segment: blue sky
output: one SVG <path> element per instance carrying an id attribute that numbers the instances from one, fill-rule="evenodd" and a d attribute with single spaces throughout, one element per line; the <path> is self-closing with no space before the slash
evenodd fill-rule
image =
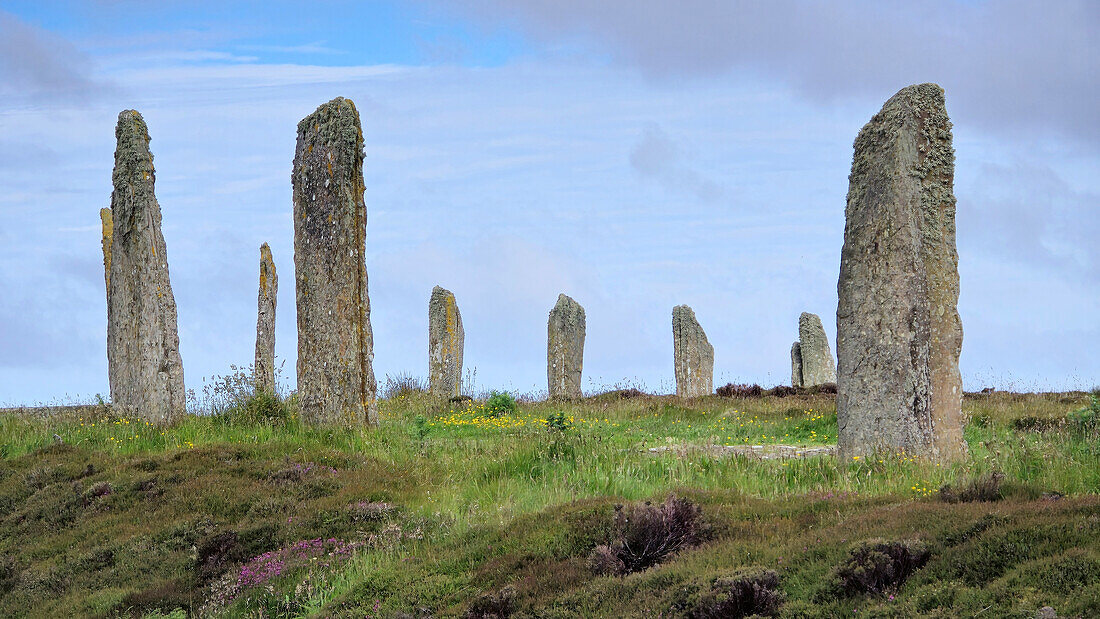
<path id="1" fill-rule="evenodd" d="M 968 388 L 1066 389 L 1100 384 L 1100 198 L 1100 54 L 1096 38 L 1100 9 L 1088 2 L 658 2 L 649 0 L 365 3 L 158 3 L 121 1 L 0 4 L 0 404 L 57 401 L 107 393 L 104 302 L 98 211 L 109 204 L 114 120 L 121 109 L 137 108 L 149 123 L 188 387 L 201 392 L 204 378 L 252 361 L 259 244 L 270 241 L 281 277 L 276 348 L 292 382 L 296 346 L 289 172 L 297 120 L 336 95 L 354 99 L 362 117 L 367 152 L 368 268 L 378 376 L 427 372 L 427 301 L 436 283 L 455 292 L 466 326 L 466 362 L 481 389 L 545 390 L 545 318 L 560 291 L 575 297 L 588 311 L 585 388 L 626 382 L 672 391 L 671 308 L 691 304 L 716 349 L 715 382 L 786 383 L 799 312 L 817 312 L 835 341 L 836 286 L 852 140 L 890 95 L 907 84 L 935 80 L 945 87 L 955 135 L 964 381 Z"/>

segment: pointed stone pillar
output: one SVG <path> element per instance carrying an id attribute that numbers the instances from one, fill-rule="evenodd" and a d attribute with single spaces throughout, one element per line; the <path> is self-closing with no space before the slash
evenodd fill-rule
<path id="1" fill-rule="evenodd" d="M 550 313 L 548 321 L 547 358 L 548 393 L 550 398 L 577 398 L 582 396 L 581 386 L 584 342 L 586 333 L 585 312 L 582 306 L 566 294 L 559 294 L 556 304 Z"/>
<path id="2" fill-rule="evenodd" d="M 688 398 L 705 396 L 713 393 L 713 371 L 714 351 L 692 310 L 687 304 L 674 307 L 672 315 L 673 325 L 676 390 L 678 396 Z"/>
<path id="3" fill-rule="evenodd" d="M 839 301 L 837 316 L 839 453 L 843 459 L 881 449 L 946 460 L 959 459 L 966 454 L 961 415 L 962 387 L 958 364 L 963 334 L 957 307 L 959 287 L 955 233 L 956 200 L 953 194 L 954 155 L 950 121 L 946 112 L 943 89 L 932 83 L 902 88 L 863 128 L 856 139 L 846 210 L 846 225 L 838 287 Z"/>
<path id="4" fill-rule="evenodd" d="M 258 303 L 254 371 L 254 384 L 257 392 L 275 393 L 275 332 L 278 278 L 270 247 L 264 242 L 260 249 Z"/>
<path id="5" fill-rule="evenodd" d="M 820 317 L 814 314 L 804 312 L 800 315 L 799 324 L 799 351 L 801 363 L 802 382 L 801 386 L 812 387 L 828 383 L 835 383 L 837 379 L 835 365 L 827 336 L 824 330 Z"/>
<path id="6" fill-rule="evenodd" d="M 792 344 L 791 351 L 792 377 L 791 381 L 792 387 L 798 388 L 803 387 L 803 365 L 801 351 L 801 343 L 797 341 Z"/>
<path id="7" fill-rule="evenodd" d="M 460 395 L 464 342 L 464 331 L 461 317 L 454 294 L 445 289 L 435 285 L 430 298 L 428 315 L 429 333 L 429 379 L 430 393 L 435 396 L 444 397 L 451 397 Z"/>
<path id="8" fill-rule="evenodd" d="M 161 211 L 154 192 L 155 175 L 147 126 L 138 111 L 128 110 L 119 114 L 116 132 L 117 141 L 110 212 L 101 214 L 104 224 L 110 219 L 112 232 L 103 234 L 108 306 L 108 355 L 112 405 L 115 411 L 159 422 L 169 422 L 185 413 L 184 375 L 179 350 L 176 306 L 170 282 L 165 243 L 161 230 Z"/>
<path id="9" fill-rule="evenodd" d="M 298 389 L 302 418 L 310 423 L 369 424 L 377 423 L 377 388 L 372 366 L 373 348 L 365 257 L 366 214 L 362 168 L 364 159 L 363 140 L 359 117 L 353 101 L 340 97 L 322 105 L 299 123 L 292 175 L 294 220 L 294 250 L 298 336 Z"/>

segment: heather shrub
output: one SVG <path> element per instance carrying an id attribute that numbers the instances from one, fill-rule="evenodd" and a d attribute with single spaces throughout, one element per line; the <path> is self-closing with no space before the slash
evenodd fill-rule
<path id="1" fill-rule="evenodd" d="M 393 504 L 385 502 L 367 501 L 361 501 L 351 504 L 345 507 L 352 522 L 369 522 L 380 521 L 385 519 L 396 512 L 397 508 Z"/>
<path id="2" fill-rule="evenodd" d="M 515 602 L 516 592 L 515 588 L 509 585 L 496 592 L 487 592 L 480 595 L 471 603 L 465 615 L 466 619 L 505 619 L 511 616 L 515 610 Z"/>
<path id="3" fill-rule="evenodd" d="M 706 534 L 701 508 L 689 500 L 672 495 L 659 505 L 653 505 L 647 501 L 644 505 L 616 506 L 609 543 L 597 546 L 589 555 L 588 567 L 597 574 L 622 575 L 647 569 L 682 549 L 693 546 L 702 541 Z"/>
<path id="4" fill-rule="evenodd" d="M 862 542 L 851 549 L 848 560 L 833 571 L 833 594 L 848 596 L 871 594 L 883 595 L 897 590 L 912 574 L 929 560 L 930 552 L 922 542 L 916 540 L 890 541 L 874 539 Z"/>
<path id="5" fill-rule="evenodd" d="M 106 481 L 101 481 L 94 484 L 84 491 L 82 498 L 85 506 L 92 504 L 97 499 L 111 494 L 113 490 L 112 485 Z"/>
<path id="6" fill-rule="evenodd" d="M 812 394 L 837 394 L 838 390 L 838 387 L 836 383 L 823 383 L 821 384 L 805 388 L 805 392 Z"/>
<path id="7" fill-rule="evenodd" d="M 779 577 L 775 571 L 761 568 L 747 568 L 730 577 L 717 579 L 713 584 L 710 592 L 701 597 L 687 615 L 691 619 L 733 619 L 754 616 L 776 616 L 785 600 L 785 596 L 779 589 Z"/>
<path id="8" fill-rule="evenodd" d="M 718 396 L 730 398 L 743 398 L 760 397 L 763 393 L 763 388 L 757 384 L 737 384 L 729 383 L 724 386 L 720 387 L 716 391 Z"/>
<path id="9" fill-rule="evenodd" d="M 219 609 L 226 607 L 248 590 L 264 587 L 286 575 L 303 570 L 327 570 L 336 565 L 345 562 L 362 543 L 345 541 L 334 538 L 316 538 L 297 542 L 287 547 L 263 553 L 247 561 L 236 570 L 230 572 L 215 582 L 211 587 L 204 614 L 217 615 Z M 262 595 L 255 602 L 264 604 Z M 287 600 L 276 600 L 277 604 Z M 269 616 L 266 612 L 258 616 Z"/>
<path id="10" fill-rule="evenodd" d="M 1001 487 L 1005 477 L 1004 473 L 993 472 L 983 474 L 970 480 L 942 486 L 939 490 L 939 498 L 946 503 L 987 502 L 996 501 L 1003 498 Z"/>
<path id="11" fill-rule="evenodd" d="M 768 394 L 776 397 L 786 397 L 799 394 L 799 390 L 795 387 L 782 385 L 779 385 L 768 391 Z"/>

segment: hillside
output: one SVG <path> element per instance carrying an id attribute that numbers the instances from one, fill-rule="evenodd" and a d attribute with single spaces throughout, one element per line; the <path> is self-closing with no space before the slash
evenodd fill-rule
<path id="1" fill-rule="evenodd" d="M 380 428 L 326 431 L 302 426 L 285 403 L 266 409 L 268 417 L 234 411 L 219 416 L 192 416 L 167 429 L 108 415 L 0 416 L 0 612 L 5 616 L 291 616 L 408 617 L 741 616 L 732 610 L 777 608 L 780 616 L 1033 616 L 1049 605 L 1061 616 L 1096 616 L 1100 605 L 1100 434 L 1087 394 L 977 394 L 965 398 L 969 459 L 948 468 L 902 456 L 838 461 L 816 449 L 836 443 L 836 417 L 831 395 L 815 394 L 690 400 L 614 392 L 567 403 L 519 402 L 513 410 L 509 398 L 440 404 L 411 389 L 383 401 Z M 670 552 L 621 563 L 622 548 L 672 533 Z M 807 457 L 767 459 L 779 444 L 804 446 Z M 878 559 L 850 554 L 864 541 L 883 540 Z M 853 583 L 848 562 L 863 562 L 870 589 Z"/>

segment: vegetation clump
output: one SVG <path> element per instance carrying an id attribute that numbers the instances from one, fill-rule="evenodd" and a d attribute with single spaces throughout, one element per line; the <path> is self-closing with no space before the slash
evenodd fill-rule
<path id="1" fill-rule="evenodd" d="M 990 502 L 999 500 L 1003 498 L 1001 487 L 1005 479 L 1005 474 L 998 472 L 990 472 L 978 476 L 967 481 L 956 484 L 943 485 L 939 490 L 939 497 L 944 503 Z"/>
<path id="2" fill-rule="evenodd" d="M 730 398 L 753 398 L 762 396 L 764 390 L 759 384 L 738 384 L 729 383 L 717 389 L 716 392 L 718 396 Z"/>
<path id="3" fill-rule="evenodd" d="M 833 572 L 833 586 L 835 593 L 846 596 L 864 595 L 868 594 L 885 595 L 894 592 L 917 570 L 925 565 L 932 555 L 924 543 L 917 540 L 887 541 L 880 539 L 871 539 L 858 544 L 850 550 L 848 560 Z"/>
<path id="4" fill-rule="evenodd" d="M 380 390 L 381 396 L 385 399 L 402 399 L 424 394 L 429 390 L 423 379 L 406 373 L 400 373 L 393 376 L 387 375 Z"/>
<path id="5" fill-rule="evenodd" d="M 491 418 L 498 418 L 508 414 L 516 413 L 517 405 L 515 398 L 507 391 L 503 392 L 492 391 L 487 401 L 486 406 L 487 415 Z"/>
<path id="6" fill-rule="evenodd" d="M 759 568 L 747 568 L 730 577 L 719 578 L 712 583 L 711 591 L 701 597 L 687 614 L 689 619 L 735 619 L 754 616 L 770 617 L 778 615 L 786 597 L 779 588 L 779 577 L 776 571 Z"/>
<path id="7" fill-rule="evenodd" d="M 641 571 L 658 564 L 682 549 L 697 545 L 704 539 L 706 531 L 701 508 L 688 499 L 671 495 L 658 506 L 646 501 L 643 505 L 616 506 L 610 542 L 595 547 L 588 557 L 588 566 L 594 573 L 604 575 L 623 575 Z"/>
<path id="8" fill-rule="evenodd" d="M 466 619 L 508 619 L 515 611 L 516 590 L 513 586 L 509 585 L 496 592 L 489 592 L 483 593 L 476 597 L 470 605 L 465 615 Z"/>

